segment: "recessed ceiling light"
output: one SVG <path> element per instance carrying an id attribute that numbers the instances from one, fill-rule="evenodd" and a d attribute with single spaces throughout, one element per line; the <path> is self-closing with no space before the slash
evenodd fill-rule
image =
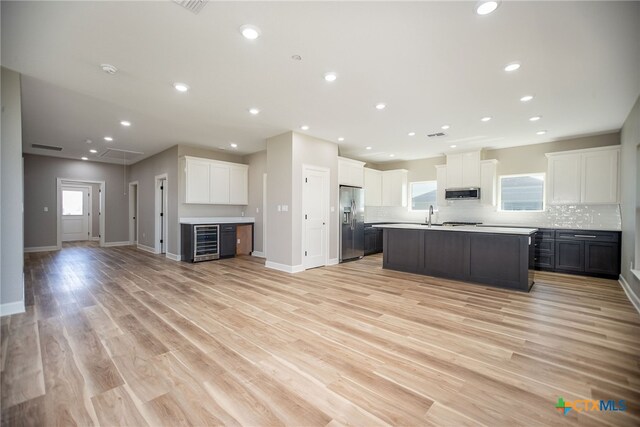
<path id="1" fill-rule="evenodd" d="M 124 120 L 120 122 L 121 125 L 127 127 L 131 126 L 131 122 Z"/>
<path id="2" fill-rule="evenodd" d="M 408 136 L 415 136 L 415 132 L 410 132 L 409 131 Z"/>
<path id="3" fill-rule="evenodd" d="M 109 142 L 113 141 L 113 138 L 109 136 L 105 136 L 104 139 L 104 140 Z"/>
<path id="4" fill-rule="evenodd" d="M 260 35 L 260 30 L 256 27 L 252 25 L 244 25 L 240 27 L 240 31 L 241 33 L 246 39 L 253 40 L 257 39 Z"/>
<path id="5" fill-rule="evenodd" d="M 538 135 L 543 135 L 547 133 L 547 131 L 546 130 L 542 130 L 535 133 Z"/>
<path id="6" fill-rule="evenodd" d="M 491 118 L 493 117 L 487 116 L 483 117 L 481 119 L 482 122 L 487 122 L 493 119 Z"/>
<path id="7" fill-rule="evenodd" d="M 532 100 L 534 98 L 533 95 L 527 95 L 520 98 L 520 101 L 524 102 L 528 102 Z"/>
<path id="8" fill-rule="evenodd" d="M 366 150 L 370 150 L 373 148 L 370 146 L 365 147 Z"/>
<path id="9" fill-rule="evenodd" d="M 499 5 L 499 1 L 482 1 L 477 3 L 476 8 L 476 13 L 480 15 L 486 15 L 491 13 L 496 10 Z"/>
<path id="10" fill-rule="evenodd" d="M 250 114 L 255 115 L 259 114 L 260 110 L 256 108 L 251 108 L 248 110 Z"/>
<path id="11" fill-rule="evenodd" d="M 177 82 L 173 84 L 174 88 L 180 92 L 186 92 L 190 89 L 188 85 L 184 83 Z"/>
<path id="12" fill-rule="evenodd" d="M 96 152 L 97 154 L 97 150 L 93 149 L 89 150 L 90 152 L 95 154 Z"/>
<path id="13" fill-rule="evenodd" d="M 112 75 L 116 73 L 118 70 L 116 67 L 110 64 L 107 64 L 105 63 L 100 65 L 100 68 L 105 72 Z"/>
<path id="14" fill-rule="evenodd" d="M 324 79 L 328 82 L 334 82 L 337 78 L 337 74 L 334 72 L 329 72 L 324 75 Z"/>
<path id="15" fill-rule="evenodd" d="M 510 72 L 518 70 L 521 66 L 521 64 L 516 62 L 512 63 L 511 63 L 505 66 L 504 69 L 505 71 Z"/>
<path id="16" fill-rule="evenodd" d="M 377 103 L 379 104 L 376 104 L 375 108 L 379 110 L 382 110 L 386 108 L 386 104 L 382 103 Z"/>
<path id="17" fill-rule="evenodd" d="M 230 143 L 230 146 L 233 148 L 237 148 L 238 146 L 238 144 L 236 143 Z"/>
<path id="18" fill-rule="evenodd" d="M 300 129 L 305 131 L 308 130 L 309 130 L 309 126 L 307 125 L 302 125 L 300 128 Z"/>
<path id="19" fill-rule="evenodd" d="M 85 161 L 89 159 L 88 158 L 83 156 L 82 158 L 81 156 L 81 160 Z"/>
<path id="20" fill-rule="evenodd" d="M 541 119 L 541 116 L 534 116 L 530 118 L 529 117 L 529 121 L 533 121 L 531 122 L 537 121 Z"/>
<path id="21" fill-rule="evenodd" d="M 390 154 L 389 157 L 395 157 L 395 154 Z"/>
<path id="22" fill-rule="evenodd" d="M 456 145 L 451 145 L 450 148 L 455 148 L 458 146 Z"/>
<path id="23" fill-rule="evenodd" d="M 340 142 L 344 141 L 346 139 L 343 137 L 339 137 L 337 140 Z"/>
<path id="24" fill-rule="evenodd" d="M 441 126 L 441 129 L 446 130 L 450 128 L 450 125 L 445 125 Z"/>

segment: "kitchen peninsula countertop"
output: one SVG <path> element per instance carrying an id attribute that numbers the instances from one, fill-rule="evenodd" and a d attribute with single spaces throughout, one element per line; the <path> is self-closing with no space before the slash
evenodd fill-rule
<path id="1" fill-rule="evenodd" d="M 374 224 L 373 227 L 382 228 L 407 229 L 453 232 L 471 232 L 476 233 L 499 234 L 526 235 L 531 235 L 539 230 L 536 228 L 520 228 L 514 227 L 490 226 L 446 226 L 434 225 L 431 227 L 421 224 Z"/>
<path id="2" fill-rule="evenodd" d="M 180 218 L 180 223 L 183 224 L 229 224 L 250 223 L 254 223 L 256 218 L 250 217 L 188 217 L 186 218 Z"/>

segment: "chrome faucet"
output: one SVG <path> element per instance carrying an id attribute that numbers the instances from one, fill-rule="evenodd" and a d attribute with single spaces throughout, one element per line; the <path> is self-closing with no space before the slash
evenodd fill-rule
<path id="1" fill-rule="evenodd" d="M 434 212 L 433 207 L 433 205 L 430 205 L 429 208 L 428 216 L 427 219 L 426 217 L 427 221 L 428 228 L 431 228 L 432 224 L 432 216 Z"/>

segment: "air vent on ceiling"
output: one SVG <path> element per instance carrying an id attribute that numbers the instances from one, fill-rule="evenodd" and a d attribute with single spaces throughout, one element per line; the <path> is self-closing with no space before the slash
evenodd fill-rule
<path id="1" fill-rule="evenodd" d="M 192 12 L 195 14 L 197 14 L 201 11 L 208 1 L 209 0 L 173 0 L 175 3 Z"/>
<path id="2" fill-rule="evenodd" d="M 45 145 L 37 144 L 32 144 L 32 148 L 39 149 L 55 151 L 62 151 L 62 147 Z"/>
<path id="3" fill-rule="evenodd" d="M 429 134 L 427 135 L 429 138 L 445 136 L 445 133 L 439 132 L 437 133 Z"/>
<path id="4" fill-rule="evenodd" d="M 141 152 L 127 150 L 110 148 L 105 151 L 98 156 L 105 159 L 118 160 L 128 162 L 135 160 L 142 156 L 144 154 Z"/>

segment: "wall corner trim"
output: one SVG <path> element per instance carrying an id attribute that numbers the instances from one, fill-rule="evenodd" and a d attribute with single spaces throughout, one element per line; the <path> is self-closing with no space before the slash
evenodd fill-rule
<path id="1" fill-rule="evenodd" d="M 128 246 L 132 244 L 128 241 L 121 241 L 119 242 L 106 242 L 104 243 L 104 247 L 109 247 L 124 246 Z"/>
<path id="2" fill-rule="evenodd" d="M 266 258 L 265 254 L 263 252 L 259 251 L 253 251 L 251 252 L 251 256 L 252 256 L 260 258 Z"/>
<path id="3" fill-rule="evenodd" d="M 329 259 L 326 265 L 329 266 L 333 265 L 337 265 L 339 262 L 338 258 L 331 258 L 333 259 Z"/>
<path id="4" fill-rule="evenodd" d="M 0 304 L 0 317 L 21 313 L 25 312 L 25 304 L 23 299 L 22 301 L 18 301 L 10 303 Z"/>
<path id="5" fill-rule="evenodd" d="M 168 258 L 175 261 L 181 261 L 182 258 L 181 255 L 171 254 L 173 253 L 166 252 L 165 254 L 166 258 Z"/>
<path id="6" fill-rule="evenodd" d="M 60 250 L 57 246 L 43 246 L 41 247 L 25 247 L 24 249 L 24 253 L 44 252 Z"/>
<path id="7" fill-rule="evenodd" d="M 151 247 L 138 243 L 137 245 L 137 249 L 154 254 L 156 254 L 155 248 Z"/>
<path id="8" fill-rule="evenodd" d="M 295 273 L 304 271 L 304 266 L 302 265 L 296 265 L 292 266 L 273 262 L 269 261 L 266 261 L 265 266 L 265 267 L 289 273 Z"/>
<path id="9" fill-rule="evenodd" d="M 633 291 L 629 284 L 621 274 L 619 277 L 619 282 L 622 288 L 630 301 L 635 308 L 640 314 L 640 297 L 636 294 Z"/>

